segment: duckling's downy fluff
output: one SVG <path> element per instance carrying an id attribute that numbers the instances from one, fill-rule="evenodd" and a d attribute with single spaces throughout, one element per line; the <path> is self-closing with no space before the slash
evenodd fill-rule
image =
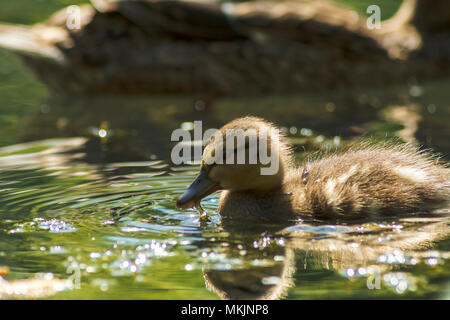
<path id="1" fill-rule="evenodd" d="M 279 167 L 276 173 L 271 175 L 262 175 L 260 169 L 269 165 L 262 165 L 259 161 L 255 164 L 221 164 L 213 160 L 217 151 L 224 148 L 227 132 L 234 129 L 254 129 L 256 133 L 276 129 L 274 125 L 262 119 L 254 117 L 243 117 L 224 125 L 211 139 L 206 146 L 203 154 L 200 174 L 185 193 L 177 202 L 178 207 L 185 208 L 192 207 L 203 198 L 215 191 L 222 190 L 219 209 L 220 213 L 227 216 L 246 215 L 268 219 L 293 219 L 304 216 L 312 216 L 318 218 L 357 218 L 375 214 L 388 214 L 407 213 L 427 210 L 447 203 L 450 197 L 450 169 L 436 158 L 409 145 L 394 146 L 382 145 L 377 146 L 361 145 L 349 148 L 346 152 L 329 154 L 318 160 L 311 160 L 299 166 L 294 165 L 290 146 L 285 137 L 269 136 L 267 145 L 279 162 Z M 232 152 L 236 153 L 241 148 L 245 150 L 248 159 L 248 139 L 245 145 L 237 146 Z"/>

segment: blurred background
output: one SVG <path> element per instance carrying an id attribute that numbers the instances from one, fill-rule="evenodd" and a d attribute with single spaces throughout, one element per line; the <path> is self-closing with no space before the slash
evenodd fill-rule
<path id="1" fill-rule="evenodd" d="M 445 1 L 431 7 L 427 1 L 389 0 L 283 1 L 263 3 L 256 1 L 203 1 L 199 8 L 182 1 L 119 2 L 67 0 L 0 0 L 0 264 L 10 267 L 9 281 L 41 277 L 66 279 L 73 269 L 81 272 L 81 289 L 49 290 L 36 297 L 77 298 L 211 299 L 236 297 L 267 298 L 448 298 L 449 259 L 448 221 L 440 219 L 383 221 L 339 228 L 310 225 L 287 231 L 295 235 L 293 242 L 284 234 L 262 232 L 260 226 L 244 231 L 223 229 L 217 211 L 217 195 L 208 196 L 204 204 L 213 219 L 205 226 L 200 225 L 196 211 L 180 212 L 174 202 L 192 179 L 198 167 L 190 165 L 172 166 L 170 133 L 177 128 L 192 130 L 194 120 L 203 120 L 203 128 L 217 128 L 237 117 L 254 114 L 278 124 L 294 145 L 298 161 L 320 149 L 334 150 L 357 140 L 408 142 L 431 149 L 450 160 L 450 30 Z M 79 5 L 82 15 L 80 30 L 66 30 L 67 6 Z M 378 30 L 367 29 L 368 7 L 375 4 L 381 8 L 382 27 Z M 365 282 L 376 273 L 381 278 L 381 289 L 369 290 Z M 0 298 L 34 297 L 31 293 L 15 296 L 0 290 Z M 337 256 L 335 246 L 347 255 Z M 402 239 L 414 239 L 407 246 Z M 396 12 L 403 5 L 403 15 Z"/>

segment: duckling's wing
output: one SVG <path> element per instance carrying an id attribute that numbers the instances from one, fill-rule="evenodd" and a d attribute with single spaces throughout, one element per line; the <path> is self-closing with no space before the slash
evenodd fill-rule
<path id="1" fill-rule="evenodd" d="M 389 214 L 420 212 L 427 212 L 447 205 L 450 195 L 450 170 L 431 156 L 408 145 L 391 146 L 385 145 L 378 146 L 356 146 L 347 152 L 326 157 L 318 161 L 308 163 L 308 180 L 306 192 L 306 196 L 315 212 L 329 216 L 354 217 L 363 214 L 376 214 L 380 213 Z"/>

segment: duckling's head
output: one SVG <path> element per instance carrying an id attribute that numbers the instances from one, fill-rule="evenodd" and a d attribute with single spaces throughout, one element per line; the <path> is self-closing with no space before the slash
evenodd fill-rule
<path id="1" fill-rule="evenodd" d="M 201 172 L 187 190 L 177 201 L 177 206 L 182 209 L 192 207 L 203 198 L 212 193 L 219 190 L 240 191 L 259 193 L 269 192 L 281 187 L 287 168 L 292 165 L 290 147 L 285 138 L 273 124 L 257 117 L 246 117 L 236 119 L 224 126 L 214 134 L 206 145 L 202 157 Z"/>

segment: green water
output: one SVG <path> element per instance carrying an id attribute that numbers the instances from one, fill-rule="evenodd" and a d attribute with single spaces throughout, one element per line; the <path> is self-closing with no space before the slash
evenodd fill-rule
<path id="1" fill-rule="evenodd" d="M 338 148 L 355 139 L 364 137 L 379 141 L 394 139 L 413 140 L 442 154 L 448 162 L 450 153 L 450 79 L 418 84 L 412 79 L 409 83 L 392 87 L 287 96 L 254 97 L 217 100 L 204 111 L 195 111 L 195 99 L 187 97 L 60 97 L 51 94 L 11 57 L 0 51 L 0 194 L 0 266 L 9 266 L 8 281 L 32 278 L 72 279 L 72 285 L 46 298 L 55 299 L 155 299 L 284 298 L 290 299 L 383 298 L 450 298 L 450 238 L 445 209 L 430 217 L 397 218 L 380 221 L 364 221 L 353 225 L 302 222 L 292 227 L 242 221 L 227 222 L 217 213 L 218 195 L 214 193 L 202 202 L 211 219 L 202 223 L 195 209 L 180 211 L 174 204 L 199 170 L 196 166 L 172 166 L 170 162 L 170 135 L 173 130 L 195 120 L 202 120 L 205 128 L 218 127 L 230 120 L 246 114 L 254 114 L 275 122 L 285 130 L 293 143 L 299 161 L 318 148 Z M 0 20 L 18 23 L 32 23 L 40 20 L 70 1 L 35 1 L 36 10 L 20 11 L 29 1 L 0 1 Z"/>

